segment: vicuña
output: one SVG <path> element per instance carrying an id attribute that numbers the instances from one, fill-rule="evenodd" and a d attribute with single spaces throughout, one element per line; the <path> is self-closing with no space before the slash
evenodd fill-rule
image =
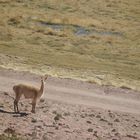
<path id="1" fill-rule="evenodd" d="M 44 90 L 44 86 L 46 79 L 47 81 L 48 76 L 46 75 L 43 77 L 41 77 L 41 84 L 40 88 L 38 88 L 31 86 L 23 84 L 20 84 L 13 86 L 13 89 L 15 93 L 14 107 L 14 111 L 17 112 L 19 112 L 18 103 L 22 95 L 25 95 L 23 96 L 27 99 L 32 99 L 32 108 L 31 112 L 34 113 L 35 113 L 35 109 L 38 98 L 39 100 L 40 98 L 43 94 Z"/>

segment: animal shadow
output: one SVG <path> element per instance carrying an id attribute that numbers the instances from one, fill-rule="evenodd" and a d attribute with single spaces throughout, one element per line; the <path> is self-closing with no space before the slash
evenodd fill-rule
<path id="1" fill-rule="evenodd" d="M 0 109 L 0 113 L 13 114 L 13 117 L 23 117 L 29 115 L 28 113 L 24 112 L 16 112 L 18 113 L 14 112 L 6 111 L 2 109 Z"/>

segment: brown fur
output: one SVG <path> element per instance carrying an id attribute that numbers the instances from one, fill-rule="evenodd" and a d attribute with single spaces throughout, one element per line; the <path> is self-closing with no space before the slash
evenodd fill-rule
<path id="1" fill-rule="evenodd" d="M 20 84 L 19 85 L 15 85 L 13 88 L 14 92 L 16 93 L 17 91 L 17 95 L 19 93 L 21 93 L 21 97 L 23 94 L 25 98 L 32 98 L 33 96 L 37 96 L 37 94 L 39 91 L 40 90 L 36 88 L 28 85 Z"/>
<path id="2" fill-rule="evenodd" d="M 41 80 L 41 84 L 40 89 L 35 87 L 23 84 L 20 84 L 13 86 L 13 89 L 15 93 L 14 107 L 14 111 L 17 112 L 19 112 L 18 105 L 18 103 L 22 95 L 27 99 L 32 99 L 32 108 L 31 112 L 34 113 L 35 113 L 35 109 L 37 101 L 42 95 L 44 91 L 44 83 L 47 78 L 47 76 L 46 76 L 43 78 L 42 76 Z"/>

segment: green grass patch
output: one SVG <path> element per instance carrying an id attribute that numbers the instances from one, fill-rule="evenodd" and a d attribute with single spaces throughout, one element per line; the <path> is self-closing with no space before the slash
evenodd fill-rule
<path id="1" fill-rule="evenodd" d="M 123 0 L 119 1 L 111 0 L 108 1 L 104 0 L 93 1 L 93 0 L 68 1 L 68 0 L 62 2 L 61 0 L 49 1 L 40 0 L 40 1 L 4 1 L 0 3 L 0 18 L 4 20 L 0 20 L 0 64 L 6 67 L 16 67 L 33 70 L 45 72 L 50 72 L 53 76 L 56 72 L 59 75 L 64 75 L 67 77 L 78 78 L 90 81 L 96 81 L 96 75 L 101 75 L 105 77 L 110 74 L 108 81 L 123 86 L 128 86 L 138 88 L 140 84 L 140 43 L 139 34 L 140 36 L 139 27 L 139 0 L 132 1 L 130 0 Z M 73 33 L 76 31 L 75 27 L 81 27 L 94 30 L 93 34 L 87 35 L 77 35 Z M 40 21 L 61 26 L 63 29 L 56 29 L 39 24 Z M 106 79 L 102 78 L 101 83 L 103 83 Z M 66 25 L 71 27 L 62 27 Z"/>

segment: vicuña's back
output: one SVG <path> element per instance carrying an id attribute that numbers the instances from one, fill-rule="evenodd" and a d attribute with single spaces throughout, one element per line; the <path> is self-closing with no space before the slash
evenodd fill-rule
<path id="1" fill-rule="evenodd" d="M 15 85 L 13 88 L 14 92 L 18 94 L 21 94 L 21 97 L 23 94 L 25 98 L 33 98 L 33 97 L 38 95 L 39 90 L 40 89 L 32 86 L 31 86 L 23 84 L 17 84 L 19 85 Z"/>
<path id="2" fill-rule="evenodd" d="M 18 103 L 22 95 L 24 95 L 24 97 L 28 99 L 31 98 L 32 100 L 32 112 L 35 113 L 35 108 L 37 101 L 42 95 L 44 91 L 44 83 L 48 76 L 46 76 L 43 78 L 42 76 L 41 80 L 41 84 L 40 88 L 38 88 L 31 86 L 23 84 L 20 84 L 13 86 L 13 89 L 15 93 L 14 108 L 15 112 L 19 112 L 18 105 Z"/>

